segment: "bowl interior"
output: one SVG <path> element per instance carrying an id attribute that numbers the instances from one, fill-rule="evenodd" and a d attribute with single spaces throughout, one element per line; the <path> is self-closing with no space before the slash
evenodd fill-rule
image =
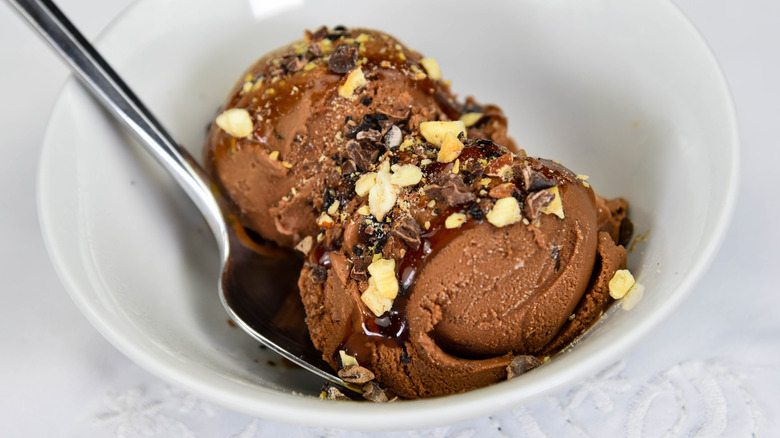
<path id="1" fill-rule="evenodd" d="M 607 365 L 672 310 L 706 268 L 723 235 L 735 194 L 737 147 L 733 110 L 723 77 L 704 42 L 670 2 L 570 2 L 498 1 L 480 3 L 478 15 L 468 1 L 395 2 L 387 11 L 368 2 L 144 1 L 136 3 L 104 34 L 98 47 L 183 146 L 199 157 L 207 125 L 243 68 L 267 51 L 301 37 L 303 29 L 339 24 L 384 29 L 438 62 L 457 93 L 500 105 L 509 117 L 511 134 L 530 155 L 556 159 L 580 174 L 591 175 L 590 182 L 603 196 L 628 198 L 637 232 L 649 236 L 629 254 L 629 268 L 647 288 L 643 300 L 630 312 L 616 306 L 574 347 L 543 367 L 510 382 L 456 396 L 382 406 L 367 404 L 352 406 L 315 399 L 321 382 L 301 370 L 290 368 L 230 324 L 216 294 L 218 263 L 216 246 L 205 223 L 180 189 L 147 157 L 73 81 L 65 87 L 56 105 L 47 134 L 40 169 L 39 202 L 44 234 L 55 265 L 71 295 L 95 326 L 126 355 L 161 377 L 216 402 L 244 412 L 312 425 L 369 428 L 404 428 L 443 423 L 480 415 L 544 394 Z"/>

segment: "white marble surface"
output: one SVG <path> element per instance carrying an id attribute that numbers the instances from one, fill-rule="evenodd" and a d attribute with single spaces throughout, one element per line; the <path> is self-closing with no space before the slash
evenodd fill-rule
<path id="1" fill-rule="evenodd" d="M 676 0 L 706 38 L 721 63 L 732 88 L 741 124 L 742 152 L 740 196 L 731 228 L 713 267 L 678 311 L 631 353 L 592 378 L 545 399 L 473 421 L 428 430 L 412 431 L 405 435 L 438 437 L 673 436 L 780 436 L 780 311 L 780 288 L 773 274 L 780 234 L 774 225 L 780 214 L 780 201 L 768 190 L 780 157 L 776 130 L 780 119 L 780 26 L 780 3 L 770 0 Z M 242 415 L 195 399 L 146 373 L 114 349 L 82 316 L 62 287 L 48 259 L 38 226 L 35 199 L 35 177 L 41 142 L 49 111 L 68 72 L 6 4 L 0 5 L 0 139 L 0 206 L 0 272 L 4 301 L 0 314 L 0 344 L 4 348 L 0 368 L 0 420 L 4 436 L 240 437 L 271 436 L 371 436 L 347 431 L 310 429 Z M 90 39 L 95 37 L 130 1 L 59 0 L 60 6 Z"/>

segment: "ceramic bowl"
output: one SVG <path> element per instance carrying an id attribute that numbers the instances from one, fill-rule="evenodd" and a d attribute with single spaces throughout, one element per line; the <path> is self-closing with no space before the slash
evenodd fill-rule
<path id="1" fill-rule="evenodd" d="M 533 372 L 486 388 L 441 398 L 385 404 L 335 402 L 317 399 L 321 381 L 298 369 L 290 368 L 230 324 L 217 296 L 218 258 L 212 235 L 183 192 L 118 127 L 73 80 L 66 84 L 54 108 L 41 157 L 38 194 L 42 229 L 54 264 L 71 296 L 94 326 L 123 353 L 157 376 L 210 401 L 252 415 L 308 425 L 362 429 L 404 429 L 455 422 L 515 406 L 577 382 L 605 367 L 637 343 L 679 304 L 706 270 L 724 236 L 736 194 L 738 147 L 735 114 L 724 77 L 702 37 L 671 2 L 533 1 L 400 1 L 379 4 L 362 1 L 275 1 L 139 0 L 102 34 L 97 46 L 180 142 L 199 157 L 207 127 L 234 81 L 251 62 L 268 51 L 301 37 L 304 29 L 337 24 L 375 28 L 394 34 L 412 48 L 436 59 L 457 93 L 502 106 L 509 118 L 510 133 L 530 155 L 557 159 L 579 174 L 587 174 L 599 194 L 628 198 L 637 233 L 648 237 L 631 251 L 628 265 L 646 288 L 643 299 L 629 312 L 615 305 L 577 344 Z"/>

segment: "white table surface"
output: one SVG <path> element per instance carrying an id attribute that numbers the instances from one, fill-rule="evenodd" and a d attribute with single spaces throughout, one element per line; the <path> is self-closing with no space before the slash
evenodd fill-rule
<path id="1" fill-rule="evenodd" d="M 741 186 L 735 216 L 722 248 L 708 274 L 681 307 L 635 350 L 597 375 L 545 399 L 476 420 L 428 430 L 375 434 L 381 436 L 478 437 L 729 436 L 780 436 L 780 285 L 774 264 L 778 261 L 780 201 L 771 191 L 780 158 L 780 6 L 777 0 L 676 0 L 701 31 L 723 66 L 735 99 L 740 120 L 742 145 Z M 85 437 L 166 437 L 369 436 L 373 434 L 333 430 L 311 429 L 238 414 L 199 400 L 156 379 L 118 352 L 82 316 L 61 285 L 46 254 L 36 215 L 35 180 L 40 148 L 49 113 L 68 72 L 59 60 L 4 2 L 0 7 L 0 228 L 0 283 L 3 289 L 0 311 L 0 435 L 12 437 L 40 436 Z M 59 0 L 60 6 L 90 39 L 95 37 L 131 0 Z"/>

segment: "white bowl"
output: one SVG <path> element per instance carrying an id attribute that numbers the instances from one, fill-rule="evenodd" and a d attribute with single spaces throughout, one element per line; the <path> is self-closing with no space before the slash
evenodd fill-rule
<path id="1" fill-rule="evenodd" d="M 262 53 L 300 37 L 303 30 L 324 24 L 372 27 L 393 33 L 413 48 L 436 58 L 457 92 L 502 105 L 509 117 L 511 134 L 531 155 L 555 158 L 581 174 L 591 175 L 590 182 L 601 194 L 629 198 L 637 231 L 650 237 L 629 255 L 629 266 L 647 288 L 643 300 L 630 312 L 615 306 L 575 347 L 540 368 L 513 380 L 464 394 L 387 405 L 344 403 L 316 399 L 320 381 L 302 371 L 281 366 L 279 360 L 229 324 L 217 296 L 218 254 L 210 232 L 184 194 L 72 80 L 66 84 L 55 106 L 45 140 L 39 175 L 39 208 L 43 231 L 54 265 L 75 302 L 99 331 L 127 356 L 161 378 L 213 402 L 253 415 L 309 425 L 370 429 L 412 428 L 460 421 L 513 406 L 574 383 L 604 367 L 636 343 L 675 308 L 705 272 L 724 235 L 734 203 L 737 181 L 737 125 L 726 82 L 704 41 L 671 2 L 537 1 L 436 1 L 354 2 L 139 0 L 101 36 L 99 48 L 181 143 L 198 157 L 207 124 L 240 72 Z"/>

